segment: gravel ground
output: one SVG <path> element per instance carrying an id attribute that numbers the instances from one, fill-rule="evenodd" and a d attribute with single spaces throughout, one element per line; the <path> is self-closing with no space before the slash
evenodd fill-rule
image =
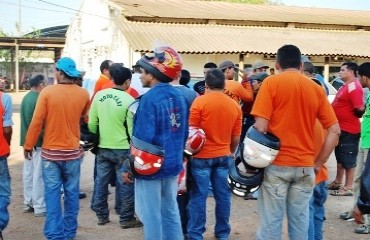
<path id="1" fill-rule="evenodd" d="M 9 207 L 10 215 L 10 222 L 7 228 L 3 231 L 4 239 L 18 240 L 25 239 L 44 239 L 42 231 L 43 229 L 44 217 L 35 217 L 29 213 L 22 213 L 23 201 L 22 175 L 23 159 L 23 154 L 22 149 L 19 145 L 19 105 L 25 92 L 11 93 L 14 104 L 14 113 L 13 117 L 15 124 L 13 130 L 12 150 L 10 158 L 8 160 L 12 181 L 12 201 Z M 109 202 L 111 213 L 111 222 L 103 226 L 98 226 L 96 217 L 89 207 L 92 194 L 93 182 L 93 155 L 89 152 L 86 156 L 82 165 L 81 182 L 81 189 L 87 193 L 87 198 L 80 200 L 79 225 L 76 240 L 98 239 L 107 240 L 114 240 L 119 239 L 132 240 L 143 239 L 142 228 L 124 230 L 120 228 L 117 215 L 113 212 L 114 200 L 114 194 L 110 194 Z M 333 240 L 352 239 L 370 239 L 370 235 L 359 235 L 352 232 L 356 226 L 354 222 L 348 222 L 338 219 L 339 213 L 346 211 L 350 208 L 352 201 L 352 197 L 335 197 L 329 195 L 326 205 L 327 217 L 324 232 L 325 239 Z M 233 196 L 232 201 L 232 207 L 231 222 L 232 230 L 230 240 L 241 240 L 254 239 L 259 223 L 259 218 L 257 212 L 256 201 L 250 200 L 246 200 Z M 214 239 L 212 230 L 214 223 L 214 199 L 209 197 L 207 207 L 207 230 L 203 238 L 209 240 Z M 335 177 L 335 160 L 332 156 L 329 162 L 330 181 Z M 286 224 L 284 224 L 283 235 L 283 239 L 288 239 L 287 234 Z M 114 189 L 109 190 L 114 193 Z"/>

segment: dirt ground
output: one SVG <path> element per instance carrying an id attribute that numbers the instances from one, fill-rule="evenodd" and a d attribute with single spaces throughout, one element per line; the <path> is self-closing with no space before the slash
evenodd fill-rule
<path id="1" fill-rule="evenodd" d="M 23 154 L 22 149 L 19 145 L 19 105 L 25 92 L 11 93 L 14 105 L 14 111 L 13 118 L 14 122 L 11 157 L 8 160 L 12 182 L 12 201 L 9 207 L 10 215 L 10 221 L 8 226 L 3 232 L 4 239 L 14 240 L 33 239 L 44 239 L 43 232 L 43 228 L 44 218 L 36 217 L 29 213 L 22 213 L 23 203 L 22 173 L 23 161 Z M 125 240 L 134 240 L 143 239 L 142 228 L 124 230 L 120 228 L 118 218 L 113 209 L 114 194 L 111 194 L 109 200 L 111 214 L 110 218 L 111 222 L 103 226 L 98 226 L 96 217 L 89 207 L 92 194 L 93 182 L 93 155 L 89 152 L 86 156 L 82 165 L 81 182 L 81 189 L 87 193 L 87 198 L 80 200 L 79 222 L 79 226 L 76 239 L 81 240 L 93 239 L 112 240 L 124 239 Z M 325 239 L 333 240 L 358 239 L 370 239 L 370 235 L 360 235 L 353 233 L 355 226 L 354 222 L 348 222 L 338 219 L 339 213 L 348 210 L 353 202 L 352 197 L 335 197 L 329 195 L 326 205 L 327 217 L 324 232 Z M 255 200 L 246 200 L 233 196 L 232 201 L 231 223 L 232 229 L 230 240 L 241 240 L 254 239 L 259 223 L 259 219 Z M 214 199 L 209 197 L 207 207 L 207 230 L 203 238 L 209 240 L 214 239 L 213 234 L 214 216 L 213 212 L 214 206 Z M 335 177 L 335 160 L 332 156 L 329 161 L 330 181 Z M 286 226 L 283 230 L 283 239 L 288 239 Z M 114 193 L 114 188 L 110 191 Z"/>

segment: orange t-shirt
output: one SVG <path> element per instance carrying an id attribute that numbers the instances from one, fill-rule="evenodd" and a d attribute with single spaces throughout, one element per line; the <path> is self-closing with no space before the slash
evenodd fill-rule
<path id="1" fill-rule="evenodd" d="M 253 101 L 254 98 L 252 89 L 251 84 L 245 84 L 243 85 L 236 81 L 232 80 L 225 80 L 225 86 L 224 93 L 238 103 L 242 100 L 242 101 L 249 102 Z"/>
<path id="2" fill-rule="evenodd" d="M 314 154 L 314 158 L 316 158 L 320 152 L 321 149 L 323 145 L 325 138 L 326 134 L 327 136 L 327 131 L 323 129 L 321 123 L 317 120 L 315 121 L 314 130 L 314 150 L 315 150 Z M 328 172 L 326 164 L 324 164 L 321 169 L 318 173 L 316 173 L 315 179 L 315 183 L 318 184 L 327 180 L 328 178 Z"/>
<path id="3" fill-rule="evenodd" d="M 205 145 L 199 153 L 194 156 L 197 158 L 211 158 L 225 156 L 231 154 L 230 145 L 232 136 L 238 136 L 241 134 L 242 114 L 240 106 L 234 101 L 220 91 L 221 92 L 207 92 L 203 95 L 196 98 L 193 103 L 190 110 L 189 125 L 192 126 L 198 127 L 204 130 L 206 137 Z"/>
<path id="4" fill-rule="evenodd" d="M 281 145 L 280 152 L 272 164 L 282 166 L 301 167 L 314 166 L 314 123 L 317 118 L 320 122 L 325 130 L 326 129 L 338 122 L 334 112 L 321 87 L 310 79 L 306 77 L 298 71 L 286 71 L 276 75 L 270 76 L 263 81 L 252 110 L 251 115 L 269 120 L 268 130 L 279 137 Z"/>
<path id="5" fill-rule="evenodd" d="M 105 76 L 106 75 L 101 74 L 99 78 L 96 82 L 94 88 L 93 96 L 99 91 L 105 89 L 102 87 L 108 84 L 113 82 L 112 81 L 112 80 Z"/>
<path id="6" fill-rule="evenodd" d="M 126 91 L 126 93 L 127 93 L 133 97 L 135 100 L 138 96 L 139 98 L 139 93 L 133 88 L 129 87 Z M 102 86 L 101 90 L 111 88 L 115 86 L 114 82 L 112 81 L 110 81 L 110 82 Z"/>
<path id="7" fill-rule="evenodd" d="M 42 148 L 53 150 L 63 150 L 78 149 L 80 145 L 80 118 L 86 114 L 89 104 L 89 95 L 87 91 L 75 84 L 58 84 L 54 85 L 48 86 L 42 90 L 38 98 L 32 120 L 27 132 L 24 148 L 28 150 L 32 149 L 36 143 L 42 128 L 44 132 Z"/>

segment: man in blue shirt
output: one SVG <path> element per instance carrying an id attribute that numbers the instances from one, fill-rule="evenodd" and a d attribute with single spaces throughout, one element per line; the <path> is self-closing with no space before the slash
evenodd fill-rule
<path id="1" fill-rule="evenodd" d="M 178 92 L 179 91 L 169 84 L 180 75 L 182 64 L 181 58 L 177 52 L 169 47 L 160 47 L 155 50 L 155 57 L 151 58 L 145 56 L 138 62 L 142 69 L 141 78 L 144 87 L 148 87 L 152 88 L 146 94 L 141 97 L 138 108 L 134 117 L 133 139 L 136 138 L 148 145 L 159 148 L 164 150 L 164 156 L 160 168 L 154 169 L 159 163 L 149 164 L 144 157 L 140 158 L 144 162 L 141 166 L 156 173 L 148 175 L 136 175 L 135 184 L 135 207 L 137 215 L 143 223 L 144 227 L 144 239 L 162 239 L 183 240 L 179 212 L 176 200 L 178 185 L 177 183 L 178 175 L 182 169 L 183 155 L 184 146 L 188 131 L 188 105 L 184 96 Z M 124 181 L 129 181 L 127 177 Z M 135 169 L 137 164 L 135 161 Z"/>

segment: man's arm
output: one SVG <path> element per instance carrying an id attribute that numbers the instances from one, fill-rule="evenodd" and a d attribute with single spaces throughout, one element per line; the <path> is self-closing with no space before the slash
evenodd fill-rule
<path id="1" fill-rule="evenodd" d="M 240 140 L 240 136 L 238 135 L 236 136 L 232 136 L 231 138 L 231 142 L 230 146 L 231 154 L 234 156 L 235 153 L 239 144 Z"/>
<path id="2" fill-rule="evenodd" d="M 327 129 L 328 133 L 326 137 L 320 152 L 315 161 L 315 171 L 319 171 L 323 165 L 327 160 L 335 147 L 338 144 L 340 132 L 340 128 L 338 123 L 335 123 Z"/>
<path id="3" fill-rule="evenodd" d="M 3 134 L 9 146 L 10 146 L 11 142 L 12 132 L 13 119 L 12 121 L 13 106 L 11 97 L 8 95 L 4 95 L 3 93 L 2 97 L 2 101 L 4 109 L 3 118 Z"/>
<path id="4" fill-rule="evenodd" d="M 88 122 L 88 127 L 89 131 L 93 133 L 97 133 L 97 128 L 99 123 L 98 123 L 97 106 L 97 101 L 100 101 L 96 98 L 95 97 L 92 101 L 92 102 L 89 113 Z"/>
<path id="5" fill-rule="evenodd" d="M 269 120 L 265 119 L 266 118 L 258 117 L 256 115 L 255 120 L 255 124 L 253 125 L 256 129 L 258 131 L 264 134 L 268 133 L 267 132 L 268 124 L 269 124 Z"/>
<path id="6" fill-rule="evenodd" d="M 243 85 L 239 84 L 240 85 L 237 91 L 238 91 L 238 94 L 241 100 L 247 102 L 252 102 L 254 98 L 253 93 L 252 87 L 250 83 L 247 83 Z"/>
<path id="7" fill-rule="evenodd" d="M 365 111 L 365 107 L 363 106 L 361 107 L 355 107 L 353 111 L 354 111 L 354 115 L 359 118 L 361 118 L 363 115 Z"/>

